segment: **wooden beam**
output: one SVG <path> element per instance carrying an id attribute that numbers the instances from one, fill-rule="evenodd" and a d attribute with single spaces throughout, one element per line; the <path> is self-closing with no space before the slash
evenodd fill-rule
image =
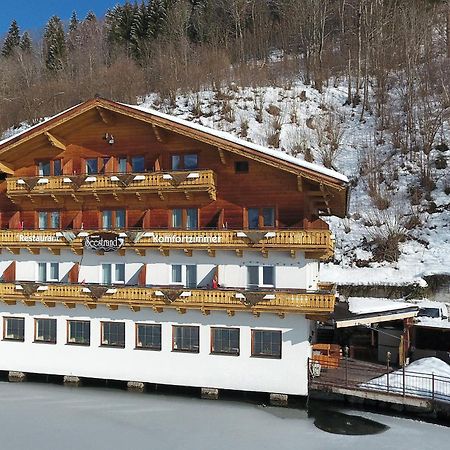
<path id="1" fill-rule="evenodd" d="M 80 202 L 80 201 L 73 192 L 72 194 L 71 192 L 71 197 L 73 198 L 75 202 Z"/>
<path id="2" fill-rule="evenodd" d="M 238 248 L 235 249 L 236 255 L 236 256 L 241 257 L 243 257 L 243 250 Z"/>
<path id="3" fill-rule="evenodd" d="M 7 249 L 11 254 L 18 255 L 20 254 L 20 248 L 6 247 Z"/>
<path id="4" fill-rule="evenodd" d="M 164 141 L 162 133 L 159 127 L 152 123 L 151 125 L 155 136 L 158 142 L 163 143 Z"/>
<path id="5" fill-rule="evenodd" d="M 118 309 L 118 305 L 116 304 L 107 304 L 108 309 L 111 310 L 116 310 Z"/>
<path id="6" fill-rule="evenodd" d="M 162 255 L 168 257 L 170 253 L 169 249 L 167 248 L 159 247 L 159 250 Z"/>
<path id="7" fill-rule="evenodd" d="M 59 201 L 57 197 L 52 193 L 51 195 L 50 193 L 51 198 L 56 202 L 54 203 L 59 203 Z"/>
<path id="8" fill-rule="evenodd" d="M 284 319 L 285 318 L 285 314 L 284 312 L 280 312 L 277 314 L 280 319 Z"/>
<path id="9" fill-rule="evenodd" d="M 299 192 L 303 192 L 303 179 L 301 175 L 298 175 L 297 178 L 297 189 Z"/>
<path id="10" fill-rule="evenodd" d="M 86 307 L 87 308 L 91 310 L 94 309 L 96 309 L 97 305 L 94 303 L 84 303 L 84 304 Z"/>
<path id="11" fill-rule="evenodd" d="M 295 258 L 296 256 L 296 250 L 292 249 L 291 248 L 290 253 L 291 258 Z"/>
<path id="12" fill-rule="evenodd" d="M 134 305 L 130 305 L 129 307 L 131 311 L 135 312 L 139 312 L 141 308 L 138 306 Z"/>
<path id="13" fill-rule="evenodd" d="M 102 108 L 97 106 L 96 108 L 95 108 L 101 121 L 106 125 L 107 125 L 110 123 L 107 112 Z"/>
<path id="14" fill-rule="evenodd" d="M 52 147 L 58 148 L 64 151 L 66 150 L 66 145 L 62 142 L 60 138 L 59 138 L 47 131 L 43 133 L 47 138 Z"/>
<path id="15" fill-rule="evenodd" d="M 31 247 L 27 247 L 27 249 L 31 254 L 35 255 L 39 255 L 40 253 L 40 249 L 38 248 Z"/>
<path id="16" fill-rule="evenodd" d="M 72 252 L 77 255 L 80 256 L 83 254 L 83 248 L 81 248 L 71 247 Z"/>
<path id="17" fill-rule="evenodd" d="M 138 256 L 144 257 L 146 254 L 146 250 L 141 248 L 134 248 L 134 249 Z"/>
<path id="18" fill-rule="evenodd" d="M 152 308 L 154 312 L 158 313 L 162 313 L 163 312 L 163 308 L 161 307 L 153 306 Z"/>
<path id="19" fill-rule="evenodd" d="M 12 175 L 14 174 L 14 170 L 5 164 L 1 162 L 0 163 L 0 171 L 8 174 Z"/>
<path id="20" fill-rule="evenodd" d="M 201 310 L 202 315 L 206 316 L 210 315 L 210 310 L 208 309 L 204 309 L 206 308 L 202 307 Z"/>
<path id="21" fill-rule="evenodd" d="M 177 310 L 176 311 L 180 314 L 185 314 L 186 312 L 186 308 L 184 308 L 179 307 L 175 309 Z"/>
<path id="22" fill-rule="evenodd" d="M 224 165 L 228 164 L 227 163 L 225 153 L 223 149 L 219 147 L 218 146 L 218 151 L 221 163 Z"/>
<path id="23" fill-rule="evenodd" d="M 266 248 L 262 248 L 261 251 L 263 258 L 268 258 L 268 250 Z"/>
<path id="24" fill-rule="evenodd" d="M 207 250 L 208 256 L 213 257 L 215 257 L 216 253 L 217 252 L 213 249 L 209 248 Z"/>
<path id="25" fill-rule="evenodd" d="M 191 194 L 186 190 L 184 192 L 186 200 L 191 200 L 192 198 Z"/>
<path id="26" fill-rule="evenodd" d="M 165 199 L 164 195 L 162 191 L 158 191 L 158 195 L 161 201 L 164 201 Z"/>
<path id="27" fill-rule="evenodd" d="M 35 301 L 33 300 L 23 299 L 22 302 L 27 306 L 35 306 Z"/>
<path id="28" fill-rule="evenodd" d="M 63 304 L 66 308 L 73 309 L 75 308 L 76 304 L 72 302 L 64 302 Z"/>
<path id="29" fill-rule="evenodd" d="M 192 249 L 190 249 L 184 248 L 183 250 L 185 255 L 189 257 L 192 257 Z"/>
<path id="30" fill-rule="evenodd" d="M 56 303 L 53 301 L 42 300 L 41 303 L 46 307 L 51 308 L 55 307 Z"/>

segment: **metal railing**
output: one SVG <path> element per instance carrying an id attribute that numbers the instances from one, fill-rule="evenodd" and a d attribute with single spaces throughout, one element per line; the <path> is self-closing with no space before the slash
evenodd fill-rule
<path id="1" fill-rule="evenodd" d="M 409 369 L 408 366 L 397 369 L 392 368 L 389 362 L 385 365 L 369 363 L 344 357 L 340 359 L 338 364 L 334 361 L 327 361 L 314 356 L 308 361 L 309 371 L 309 383 L 311 388 L 321 390 L 328 388 L 337 387 L 358 391 L 373 391 L 396 396 L 422 398 L 434 401 L 436 400 L 450 402 L 450 377 L 443 376 L 432 373 L 414 371 Z"/>

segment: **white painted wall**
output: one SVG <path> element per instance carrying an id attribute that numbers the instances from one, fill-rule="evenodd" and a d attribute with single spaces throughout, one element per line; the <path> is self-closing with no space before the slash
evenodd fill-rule
<path id="1" fill-rule="evenodd" d="M 310 334 L 310 322 L 301 315 L 288 315 L 283 319 L 273 314 L 263 314 L 258 318 L 249 313 L 237 313 L 233 318 L 222 312 L 213 312 L 208 316 L 203 316 L 200 312 L 192 311 L 182 315 L 170 310 L 158 314 L 149 309 L 133 312 L 126 308 L 111 311 L 101 306 L 94 310 L 88 310 L 81 306 L 71 310 L 59 305 L 50 309 L 40 305 L 29 307 L 19 304 L 13 306 L 1 305 L 0 316 L 25 317 L 25 342 L 0 341 L 0 370 L 123 380 L 164 384 L 305 395 L 307 394 L 307 359 L 310 354 L 309 338 Z M 282 359 L 251 357 L 251 328 L 282 330 Z M 240 356 L 210 355 L 210 326 L 240 327 Z M 196 354 L 172 352 L 172 328 L 173 324 L 200 326 L 200 352 Z M 135 350 L 135 322 L 162 323 L 162 351 Z M 125 349 L 100 347 L 100 324 L 102 320 L 116 320 L 126 322 L 126 345 Z M 91 320 L 91 345 L 87 347 L 67 345 L 66 319 Z M 34 317 L 57 318 L 57 344 L 33 343 Z M 0 336 L 3 337 L 3 320 L 0 320 Z"/>
<path id="2" fill-rule="evenodd" d="M 171 264 L 187 265 L 196 263 L 198 272 L 197 279 L 200 286 L 206 286 L 211 284 L 215 266 L 219 267 L 219 282 L 222 287 L 247 288 L 247 265 L 267 265 L 276 266 L 275 273 L 276 288 L 304 289 L 313 290 L 317 288 L 319 265 L 317 261 L 305 259 L 303 253 L 297 251 L 297 257 L 293 258 L 286 252 L 269 252 L 268 258 L 264 258 L 259 251 L 244 251 L 243 257 L 238 257 L 235 252 L 227 251 L 217 251 L 215 257 L 209 257 L 206 251 L 194 251 L 192 257 L 185 255 L 183 251 L 178 250 L 170 251 L 168 258 L 155 250 L 147 251 L 145 257 L 141 257 L 133 251 L 127 251 L 125 256 L 121 256 L 117 253 L 107 253 L 101 256 L 86 250 L 83 256 L 78 256 L 68 250 L 62 250 L 60 255 L 55 256 L 47 250 L 43 249 L 39 255 L 33 255 L 24 249 L 17 255 L 12 255 L 5 252 L 0 253 L 0 276 L 12 261 L 16 259 L 16 279 L 23 281 L 33 281 L 37 280 L 38 262 L 60 262 L 60 281 L 67 281 L 68 273 L 75 262 L 80 262 L 79 282 L 96 283 L 101 282 L 101 263 L 126 263 L 125 274 L 125 283 L 130 284 L 137 284 L 137 275 L 143 264 L 147 264 L 147 275 L 146 284 L 151 285 L 165 285 L 172 284 L 171 273 Z"/>

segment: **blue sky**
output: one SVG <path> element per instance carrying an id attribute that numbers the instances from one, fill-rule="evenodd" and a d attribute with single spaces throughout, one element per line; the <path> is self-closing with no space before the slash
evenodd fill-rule
<path id="1" fill-rule="evenodd" d="M 124 4 L 125 0 L 0 0 L 0 36 L 3 36 L 7 31 L 12 20 L 16 19 L 19 25 L 21 31 L 28 30 L 36 31 L 44 26 L 48 20 L 52 15 L 58 15 L 62 19 L 67 21 L 70 17 L 73 10 L 76 10 L 78 17 L 83 18 L 90 9 L 98 16 L 102 17 L 107 9 L 118 3 Z"/>

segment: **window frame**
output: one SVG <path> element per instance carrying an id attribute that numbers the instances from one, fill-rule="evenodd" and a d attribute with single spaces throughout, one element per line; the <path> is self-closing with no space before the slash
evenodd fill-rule
<path id="1" fill-rule="evenodd" d="M 84 158 L 84 174 L 93 176 L 101 174 L 102 173 L 100 173 L 102 169 L 101 164 L 99 164 L 99 157 L 93 157 L 91 158 Z M 89 172 L 89 165 L 88 161 L 93 161 L 95 160 L 96 162 L 96 171 L 93 172 Z"/>
<path id="2" fill-rule="evenodd" d="M 37 274 L 35 278 L 39 283 L 44 283 L 59 282 L 60 280 L 60 266 L 59 268 L 60 263 L 56 261 L 57 262 L 48 262 L 38 261 L 37 264 Z M 53 265 L 57 265 L 57 272 L 58 276 L 57 278 L 53 278 L 51 277 L 52 271 L 52 266 L 55 266 Z M 45 279 L 40 279 L 40 269 L 41 267 L 45 267 Z"/>
<path id="3" fill-rule="evenodd" d="M 249 161 L 245 160 L 234 161 L 234 173 L 237 174 L 248 174 L 250 171 L 250 166 Z M 244 170 L 241 169 L 244 167 L 245 164 L 246 169 Z"/>
<path id="4" fill-rule="evenodd" d="M 162 325 L 160 324 L 148 323 L 140 322 L 136 322 L 135 325 L 135 349 L 140 350 L 161 351 L 162 349 Z M 159 328 L 159 346 L 157 345 L 149 346 L 139 345 L 139 327 L 141 326 L 146 327 L 146 326 Z"/>
<path id="5" fill-rule="evenodd" d="M 101 230 L 122 230 L 127 228 L 127 212 L 126 208 L 119 208 L 117 209 L 103 209 L 100 211 L 101 225 Z M 123 216 L 123 222 L 124 220 L 123 226 L 118 226 L 117 223 L 119 215 L 119 211 Z M 111 226 L 107 227 L 105 225 L 105 215 L 109 216 L 110 220 Z"/>
<path id="6" fill-rule="evenodd" d="M 66 322 L 66 345 L 70 345 L 79 346 L 89 347 L 91 343 L 91 321 L 89 320 L 75 319 L 67 319 Z M 81 323 L 88 324 L 89 336 L 88 342 L 82 342 L 70 341 L 70 324 L 72 323 Z"/>
<path id="7" fill-rule="evenodd" d="M 200 166 L 199 163 L 199 156 L 198 152 L 190 151 L 186 152 L 180 153 L 172 153 L 169 155 L 170 161 L 170 165 L 171 171 L 193 171 L 198 170 Z M 186 157 L 190 157 L 191 156 L 195 156 L 196 158 L 197 163 L 195 167 L 186 167 Z M 174 157 L 178 158 L 179 166 L 178 168 L 174 168 Z"/>
<path id="8" fill-rule="evenodd" d="M 124 285 L 126 281 L 126 264 L 124 263 L 101 263 L 100 266 L 100 276 L 101 282 L 99 283 L 106 286 L 113 285 Z M 111 282 L 105 282 L 104 273 L 104 268 L 105 266 L 109 266 L 110 274 L 110 278 Z M 117 279 L 117 266 L 121 266 L 123 267 L 123 271 L 124 279 L 122 280 Z"/>
<path id="9" fill-rule="evenodd" d="M 63 162 L 62 158 L 57 158 L 55 159 L 40 159 L 35 161 L 36 169 L 36 175 L 40 177 L 56 176 L 60 176 L 63 175 Z M 50 164 L 49 165 L 49 174 L 45 175 L 44 174 L 40 174 L 40 168 L 41 164 L 45 164 L 46 163 Z M 59 170 L 60 173 L 56 173 L 55 166 L 55 162 L 59 162 L 60 165 Z"/>
<path id="10" fill-rule="evenodd" d="M 266 264 L 262 265 L 253 264 L 244 265 L 247 269 L 247 289 L 251 289 L 254 285 L 256 288 L 276 288 L 276 265 L 270 265 Z M 271 268 L 272 270 L 273 284 L 264 284 L 264 268 Z M 257 268 L 258 278 L 258 283 L 250 283 L 250 268 Z"/>
<path id="11" fill-rule="evenodd" d="M 42 230 L 57 230 L 61 229 L 61 210 L 37 210 L 36 213 L 36 219 L 37 229 Z M 57 218 L 58 226 L 53 228 L 52 224 L 52 219 L 56 216 Z M 41 226 L 41 217 L 44 217 L 45 214 L 45 226 Z"/>
<path id="12" fill-rule="evenodd" d="M 100 324 L 100 347 L 115 348 L 125 348 L 126 344 L 126 323 L 123 321 L 101 321 Z M 123 345 L 122 343 L 116 344 L 104 343 L 104 334 L 105 328 L 104 328 L 106 324 L 122 325 L 123 327 Z"/>
<path id="13" fill-rule="evenodd" d="M 24 317 L 12 316 L 3 316 L 3 337 L 2 339 L 6 341 L 17 342 L 24 342 L 25 340 L 25 319 Z M 7 324 L 8 320 L 20 320 L 22 323 L 22 336 L 21 338 L 11 337 L 7 337 Z"/>
<path id="14" fill-rule="evenodd" d="M 244 209 L 244 228 L 250 230 L 263 230 L 278 229 L 278 210 L 277 206 L 249 206 Z M 249 214 L 250 210 L 258 210 L 258 228 L 250 228 Z M 273 225 L 264 225 L 264 210 L 268 210 L 273 209 Z"/>
<path id="15" fill-rule="evenodd" d="M 251 357 L 261 358 L 276 359 L 282 359 L 283 338 L 283 334 L 281 330 L 273 330 L 261 329 L 255 328 L 257 329 L 251 329 Z M 255 352 L 255 333 L 276 333 L 280 336 L 279 347 L 279 353 L 275 354 L 272 353 L 270 354 L 262 352 L 258 353 Z M 263 344 L 260 346 L 263 347 Z"/>
<path id="16" fill-rule="evenodd" d="M 172 325 L 172 352 L 184 353 L 188 353 L 199 354 L 200 352 L 200 326 L 196 325 Z M 197 331 L 197 348 L 191 349 L 187 347 L 177 348 L 175 347 L 176 343 L 176 329 L 181 329 L 185 330 L 189 329 Z M 182 337 L 183 342 L 187 338 Z M 188 338 L 192 340 L 192 337 Z"/>
<path id="17" fill-rule="evenodd" d="M 215 355 L 236 356 L 240 356 L 240 328 L 236 327 L 221 327 L 212 326 L 210 329 L 210 354 Z M 238 333 L 237 340 L 237 344 L 238 344 L 236 352 L 230 351 L 220 351 L 214 349 L 216 339 L 214 333 L 217 330 L 234 331 Z"/>
<path id="18" fill-rule="evenodd" d="M 131 155 L 129 159 L 129 164 L 131 173 L 145 173 L 146 171 L 146 160 L 145 155 Z M 138 158 L 142 159 L 142 163 L 143 165 L 142 170 L 135 170 L 133 163 L 133 160 Z"/>
<path id="19" fill-rule="evenodd" d="M 51 318 L 45 318 L 35 317 L 34 320 L 34 338 L 33 342 L 35 343 L 52 344 L 56 344 L 57 342 L 57 319 Z M 55 335 L 54 340 L 42 340 L 37 338 L 38 334 L 39 322 L 41 321 L 45 321 L 49 323 L 54 323 L 54 329 Z"/>
<path id="20" fill-rule="evenodd" d="M 195 231 L 200 229 L 200 208 L 196 207 L 191 208 L 173 208 L 169 210 L 169 218 L 168 222 L 170 225 L 170 229 L 175 230 L 184 230 Z M 188 210 L 196 212 L 196 227 L 188 227 Z M 175 211 L 181 211 L 181 221 L 180 226 L 174 226 L 174 217 Z"/>

